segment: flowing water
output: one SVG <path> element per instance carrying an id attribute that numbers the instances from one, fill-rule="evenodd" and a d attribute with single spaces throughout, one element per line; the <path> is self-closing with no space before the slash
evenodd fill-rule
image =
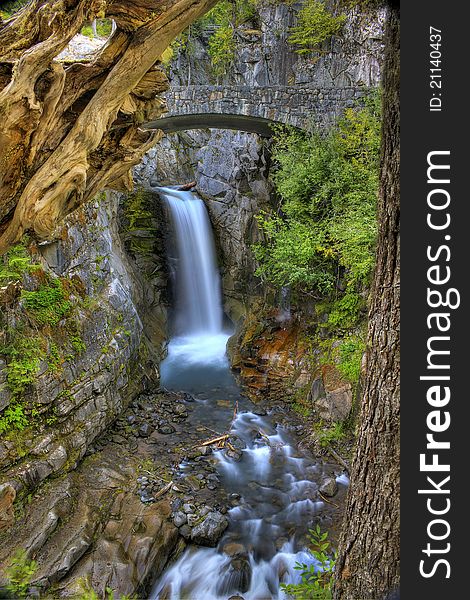
<path id="1" fill-rule="evenodd" d="M 224 330 L 219 277 L 209 219 L 203 202 L 192 193 L 161 187 L 159 191 L 169 208 L 175 236 L 177 253 L 175 334 L 169 342 L 168 356 L 161 366 L 162 385 L 168 389 L 190 391 L 196 398 L 196 415 L 200 423 L 222 431 L 232 419 L 234 405 L 238 405 L 238 413 L 231 425 L 231 431 L 241 452 L 234 456 L 224 450 L 215 452 L 220 478 L 227 493 L 235 501 L 228 513 L 229 525 L 216 548 L 189 546 L 178 560 L 170 566 L 153 588 L 151 600 L 226 600 L 232 595 L 240 594 L 245 600 L 284 599 L 280 583 L 296 583 L 301 579 L 295 563 L 315 564 L 315 560 L 306 547 L 308 530 L 319 520 L 327 518 L 329 507 L 319 498 L 318 489 L 324 467 L 297 450 L 290 428 L 275 425 L 275 415 L 262 415 L 242 394 L 230 371 L 224 347 L 231 331 Z M 348 479 L 338 473 L 337 481 L 344 490 Z"/>

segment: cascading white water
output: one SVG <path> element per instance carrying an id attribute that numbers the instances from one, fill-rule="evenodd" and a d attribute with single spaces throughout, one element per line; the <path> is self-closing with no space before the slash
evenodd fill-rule
<path id="1" fill-rule="evenodd" d="M 162 366 L 162 377 L 175 361 L 189 366 L 201 364 L 217 364 L 226 367 L 225 348 L 229 333 L 223 330 L 223 317 L 220 280 L 210 222 L 204 203 L 194 193 L 167 188 L 158 188 L 168 207 L 175 236 L 177 257 L 176 288 L 176 313 L 174 319 L 175 336 L 171 339 L 168 349 L 168 359 Z"/>
<path id="2" fill-rule="evenodd" d="M 196 195 L 189 191 L 179 191 L 168 188 L 159 188 L 169 208 L 174 228 L 179 262 L 176 280 L 177 313 L 176 318 L 177 333 L 187 335 L 206 333 L 216 334 L 222 331 L 222 317 L 220 284 L 210 223 L 204 203 Z"/>

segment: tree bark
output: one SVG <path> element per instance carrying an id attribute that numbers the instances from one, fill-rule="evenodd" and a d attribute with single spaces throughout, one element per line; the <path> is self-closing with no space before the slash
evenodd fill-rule
<path id="1" fill-rule="evenodd" d="M 159 58 L 174 37 L 213 6 L 217 0 L 32 0 L 8 21 L 0 23 L 0 255 L 28 231 L 40 238 L 50 237 L 59 221 L 68 213 L 106 187 L 128 189 L 131 184 L 130 169 L 159 138 L 161 132 L 144 131 L 140 126 L 143 122 L 157 118 L 167 109 L 160 94 L 168 88 L 167 76 L 159 67 Z M 92 62 L 70 64 L 56 58 L 85 23 L 104 16 L 114 20 L 117 30 Z"/>
<path id="2" fill-rule="evenodd" d="M 399 267 L 400 256 L 399 235 L 399 9 L 395 1 L 389 8 L 386 36 L 386 51 L 383 84 L 383 111 L 381 175 L 378 214 L 379 222 L 378 252 L 369 317 L 367 369 L 357 444 L 351 472 L 351 482 L 336 565 L 334 592 L 334 600 L 381 600 L 389 597 L 399 589 L 399 465 Z"/>

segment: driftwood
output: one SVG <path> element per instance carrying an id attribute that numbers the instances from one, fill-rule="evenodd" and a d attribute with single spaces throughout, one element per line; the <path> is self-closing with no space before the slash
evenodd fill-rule
<path id="1" fill-rule="evenodd" d="M 168 484 L 161 489 L 153 496 L 155 500 L 161 497 L 171 489 L 174 484 L 173 480 L 172 482 L 171 480 Z"/>
<path id="2" fill-rule="evenodd" d="M 236 450 L 229 440 L 230 436 L 230 433 L 224 434 L 217 434 L 217 437 L 212 438 L 202 443 L 196 444 L 199 446 L 208 446 L 216 444 L 219 449 L 227 447 L 234 452 L 236 452 Z M 232 419 L 227 431 L 230 432 L 232 428 L 235 420 L 238 414 L 238 400 L 235 403 L 233 415 Z M 214 433 L 218 433 L 206 427 L 205 428 Z"/>
<path id="3" fill-rule="evenodd" d="M 159 62 L 161 55 L 176 36 L 215 4 L 214 0 L 31 0 L 28 4 L 9 19 L 0 22 L 0 255 L 28 231 L 40 239 L 50 238 L 63 217 L 106 187 L 123 191 L 132 187 L 130 170 L 162 135 L 161 131 L 144 131 L 141 123 L 158 118 L 167 108 L 160 94 L 168 88 L 168 82 Z M 91 62 L 63 63 L 56 59 L 85 23 L 104 17 L 115 20 L 116 31 Z"/>
<path id="4" fill-rule="evenodd" d="M 200 444 L 200 446 L 207 446 L 212 445 L 217 443 L 218 444 L 222 442 L 224 442 L 229 439 L 229 434 L 225 434 L 215 438 L 213 438 Z"/>
<path id="5" fill-rule="evenodd" d="M 320 491 L 319 494 L 319 495 L 323 501 L 329 504 L 330 504 L 336 508 L 339 508 L 339 505 L 326 498 Z"/>
<path id="6" fill-rule="evenodd" d="M 333 449 L 328 447 L 328 451 L 333 458 L 341 465 L 342 465 L 349 475 L 350 471 L 350 467 L 348 463 Z"/>
<path id="7" fill-rule="evenodd" d="M 178 187 L 178 191 L 189 191 L 195 187 L 197 186 L 196 181 L 192 181 L 192 182 L 182 185 Z"/>

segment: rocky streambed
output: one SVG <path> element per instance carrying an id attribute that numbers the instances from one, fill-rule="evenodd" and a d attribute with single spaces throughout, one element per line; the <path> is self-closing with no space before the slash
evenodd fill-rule
<path id="1" fill-rule="evenodd" d="M 282 402 L 253 404 L 241 394 L 234 380 L 230 378 L 230 386 L 209 385 L 199 394 L 162 390 L 148 391 L 137 397 L 107 432 L 94 443 L 78 468 L 43 485 L 36 494 L 26 497 L 17 511 L 26 514 L 1 538 L 0 561 L 5 561 L 18 549 L 23 549 L 39 564 L 33 583 L 38 593 L 47 592 L 62 597 L 76 597 L 85 585 L 103 597 L 107 586 L 122 595 L 137 593 L 139 597 L 147 597 L 153 584 L 170 560 L 176 558 L 189 543 L 192 550 L 198 546 L 212 547 L 221 557 L 247 554 L 251 550 L 248 544 L 233 536 L 234 508 L 242 515 L 246 507 L 246 488 L 257 494 L 264 481 L 233 482 L 227 475 L 227 467 L 240 464 L 247 454 L 247 438 L 237 430 L 236 421 L 245 415 L 266 420 L 264 427 L 271 434 L 281 428 L 295 446 L 310 438 L 310 431 L 296 414 L 286 409 Z M 334 481 L 343 471 L 338 465 L 328 462 L 316 462 L 310 456 L 306 462 L 317 465 L 309 478 L 316 482 L 308 491 L 309 502 L 322 502 L 315 517 L 329 526 L 339 518 L 345 486 Z M 254 424 L 250 436 L 263 456 L 271 455 L 274 463 L 279 452 L 279 440 L 272 442 L 272 448 Z M 295 451 L 298 457 L 308 457 L 308 452 Z M 286 494 L 284 504 L 296 499 Z M 280 533 L 275 545 L 285 542 Z M 282 480 L 272 483 L 282 488 Z"/>

